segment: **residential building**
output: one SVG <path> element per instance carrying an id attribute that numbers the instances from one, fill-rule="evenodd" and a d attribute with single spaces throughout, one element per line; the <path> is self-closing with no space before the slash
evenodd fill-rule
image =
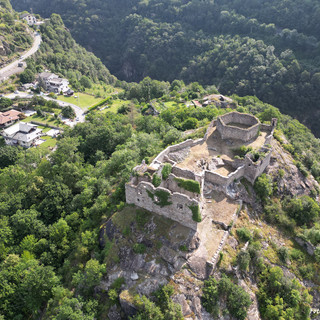
<path id="1" fill-rule="evenodd" d="M 21 115 L 21 112 L 14 110 L 10 110 L 5 112 L 0 112 L 0 128 L 4 128 L 11 125 L 18 120 L 19 120 L 19 116 Z"/>
<path id="2" fill-rule="evenodd" d="M 53 73 L 45 72 L 43 72 L 38 75 L 38 79 L 40 86 L 41 86 L 46 90 L 51 92 L 58 93 L 62 92 L 65 93 L 69 91 L 70 90 L 69 86 L 69 82 L 67 79 L 61 78 L 57 75 Z"/>
<path id="3" fill-rule="evenodd" d="M 3 130 L 2 132 L 2 136 L 4 137 L 6 144 L 11 145 L 19 145 L 23 147 L 28 148 L 34 145 L 37 140 L 41 137 L 42 133 L 42 129 L 39 129 L 36 125 L 29 123 L 19 122 L 8 128 Z"/>
<path id="4" fill-rule="evenodd" d="M 21 15 L 20 18 L 21 18 L 26 21 L 27 21 L 27 24 L 32 26 L 33 25 L 37 24 L 37 20 L 34 15 L 26 13 L 26 14 Z"/>

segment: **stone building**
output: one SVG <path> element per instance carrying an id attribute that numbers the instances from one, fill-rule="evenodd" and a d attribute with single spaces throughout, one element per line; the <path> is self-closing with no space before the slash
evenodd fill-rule
<path id="1" fill-rule="evenodd" d="M 270 145 L 278 119 L 273 119 L 270 125 L 263 124 L 253 115 L 236 112 L 231 112 L 217 118 L 211 122 L 204 137 L 198 140 L 187 140 L 179 144 L 168 147 L 157 156 L 149 166 L 143 163 L 135 168 L 131 179 L 126 185 L 126 200 L 128 204 L 133 204 L 178 222 L 196 231 L 198 224 L 208 213 L 210 209 L 210 196 L 216 191 L 222 192 L 231 199 L 237 199 L 236 185 L 243 177 L 253 184 L 258 176 L 262 174 L 270 162 L 272 149 Z M 242 154 L 238 155 L 240 149 Z"/>

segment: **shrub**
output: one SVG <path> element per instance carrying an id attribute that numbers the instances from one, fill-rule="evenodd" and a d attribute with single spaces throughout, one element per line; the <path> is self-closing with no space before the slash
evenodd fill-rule
<path id="1" fill-rule="evenodd" d="M 250 254 L 246 251 L 240 251 L 237 256 L 237 263 L 240 269 L 240 270 L 245 271 L 248 269 L 250 262 Z"/>
<path id="2" fill-rule="evenodd" d="M 255 191 L 262 201 L 266 201 L 266 199 L 272 195 L 273 191 L 273 185 L 270 176 L 266 175 L 267 174 L 262 174 L 255 182 L 254 187 Z"/>
<path id="3" fill-rule="evenodd" d="M 175 178 L 175 181 L 177 181 L 179 187 L 180 187 L 188 191 L 200 194 L 201 192 L 201 190 L 199 182 L 194 180 L 185 179 L 179 178 Z"/>
<path id="4" fill-rule="evenodd" d="M 187 246 L 185 245 L 181 245 L 179 248 L 179 250 L 183 252 L 187 252 L 188 250 Z"/>
<path id="5" fill-rule="evenodd" d="M 238 148 L 234 148 L 233 151 L 238 157 L 243 158 L 247 153 L 252 151 L 253 150 L 252 147 L 247 147 L 243 145 Z"/>
<path id="6" fill-rule="evenodd" d="M 247 228 L 243 227 L 244 228 L 237 229 L 236 232 L 240 240 L 240 241 L 245 242 L 250 241 L 252 240 L 252 236 L 250 232 Z"/>
<path id="7" fill-rule="evenodd" d="M 162 179 L 165 180 L 167 179 L 170 174 L 172 170 L 172 165 L 168 163 L 167 163 L 163 166 L 162 171 Z"/>
<path id="8" fill-rule="evenodd" d="M 134 243 L 133 250 L 136 254 L 144 254 L 146 251 L 146 246 L 144 244 L 140 243 L 141 244 L 136 243 L 135 245 Z"/>
<path id="9" fill-rule="evenodd" d="M 201 214 L 200 211 L 199 205 L 191 205 L 193 206 L 189 206 L 189 207 L 192 212 L 192 217 L 193 221 L 197 222 L 201 222 L 202 220 Z"/>
<path id="10" fill-rule="evenodd" d="M 219 305 L 218 303 L 220 299 L 225 301 L 227 309 L 231 315 L 237 319 L 241 320 L 245 319 L 247 315 L 247 311 L 251 303 L 250 295 L 241 287 L 233 283 L 230 279 L 223 275 L 219 282 L 212 277 L 204 282 L 203 295 L 202 299 L 203 301 L 203 305 L 207 311 L 214 316 L 218 318 L 219 310 Z"/>
<path id="11" fill-rule="evenodd" d="M 289 257 L 289 252 L 287 248 L 285 247 L 280 247 L 278 251 L 278 253 L 280 260 L 284 263 L 286 263 L 288 261 Z"/>
<path id="12" fill-rule="evenodd" d="M 147 193 L 149 197 L 153 200 L 153 202 L 161 207 L 167 206 L 173 204 L 168 200 L 170 196 L 170 193 L 164 190 L 158 190 L 153 194 L 151 191 L 147 190 Z"/>
<path id="13" fill-rule="evenodd" d="M 161 178 L 156 174 L 154 174 L 152 179 L 152 183 L 155 187 L 159 187 L 161 183 Z"/>
<path id="14" fill-rule="evenodd" d="M 139 210 L 137 213 L 136 217 L 136 221 L 138 225 L 140 228 L 144 227 L 144 225 L 148 222 L 150 218 L 150 214 L 145 211 Z"/>
<path id="15" fill-rule="evenodd" d="M 319 206 L 315 200 L 308 196 L 303 196 L 299 198 L 292 199 L 287 203 L 286 208 L 288 215 L 296 221 L 298 225 L 310 224 L 316 220 L 318 218 L 320 210 Z"/>

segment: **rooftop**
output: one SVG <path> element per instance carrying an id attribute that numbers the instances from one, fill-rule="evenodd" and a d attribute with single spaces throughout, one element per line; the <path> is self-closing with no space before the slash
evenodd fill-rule
<path id="1" fill-rule="evenodd" d="M 18 120 L 21 113 L 21 112 L 14 110 L 10 110 L 2 113 L 0 111 L 0 125 L 2 125 L 12 121 Z"/>

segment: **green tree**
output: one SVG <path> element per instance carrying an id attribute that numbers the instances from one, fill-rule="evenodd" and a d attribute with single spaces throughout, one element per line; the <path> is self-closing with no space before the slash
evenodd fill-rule
<path id="1" fill-rule="evenodd" d="M 34 81 L 35 80 L 35 76 L 34 73 L 29 69 L 27 69 L 21 73 L 20 76 L 20 81 L 25 84 L 26 83 L 30 83 Z"/>

